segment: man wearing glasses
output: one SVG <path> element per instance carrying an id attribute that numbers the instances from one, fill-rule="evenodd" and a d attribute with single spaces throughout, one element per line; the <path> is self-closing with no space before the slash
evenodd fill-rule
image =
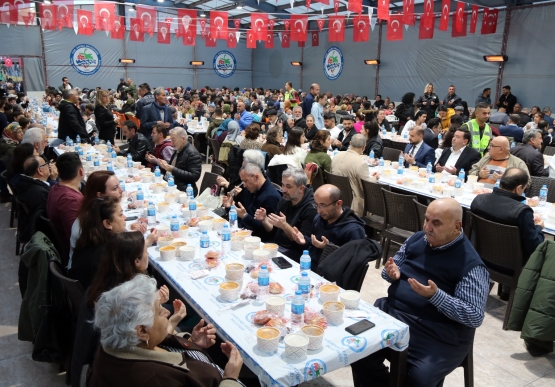
<path id="1" fill-rule="evenodd" d="M 302 233 L 298 230 L 294 235 L 294 241 L 305 248 L 308 247 L 312 262 L 311 267 L 316 270 L 322 252 L 326 245 L 330 243 L 340 246 L 352 240 L 365 239 L 364 221 L 353 212 L 350 208 L 342 206 L 341 192 L 337 187 L 330 184 L 326 184 L 317 189 L 314 195 L 314 202 L 313 206 L 317 209 L 317 214 L 314 219 L 312 230 L 311 239 L 307 241 Z"/>
<path id="2" fill-rule="evenodd" d="M 498 136 L 491 140 L 488 147 L 488 153 L 477 163 L 473 165 L 469 173 L 469 174 L 478 176 L 478 183 L 495 184 L 497 180 L 501 178 L 506 169 L 515 167 L 525 170 L 529 177 L 527 165 L 519 158 L 510 154 L 510 147 L 508 138 L 503 136 Z"/>

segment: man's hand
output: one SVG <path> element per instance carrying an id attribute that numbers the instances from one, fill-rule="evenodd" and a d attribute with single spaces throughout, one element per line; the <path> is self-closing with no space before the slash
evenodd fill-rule
<path id="1" fill-rule="evenodd" d="M 293 239 L 297 244 L 304 245 L 306 244 L 306 241 L 304 235 L 295 227 L 293 227 Z"/>
<path id="2" fill-rule="evenodd" d="M 498 181 L 496 180 L 502 179 L 500 178 L 504 175 L 503 174 L 496 172 L 494 172 L 493 175 L 493 180 Z"/>
<path id="3" fill-rule="evenodd" d="M 390 257 L 385 264 L 385 267 L 386 273 L 391 280 L 395 281 L 399 279 L 400 277 L 400 272 L 398 267 L 394 262 L 392 257 Z"/>
<path id="4" fill-rule="evenodd" d="M 55 165 L 52 160 L 49 165 L 50 174 L 49 178 L 51 179 L 49 180 L 56 180 L 58 177 L 58 171 L 56 165 Z"/>
<path id="5" fill-rule="evenodd" d="M 279 215 L 273 213 L 268 215 L 268 220 L 271 225 L 278 228 L 283 229 L 287 223 L 286 218 L 286 217 L 281 211 Z"/>
<path id="6" fill-rule="evenodd" d="M 263 221 L 266 219 L 267 215 L 266 211 L 264 208 L 260 208 L 256 210 L 254 218 L 255 218 L 256 220 Z"/>
<path id="7" fill-rule="evenodd" d="M 408 164 L 411 165 L 415 163 L 415 159 L 414 156 L 410 156 L 408 153 L 404 153 L 406 154 L 403 154 L 403 157 Z"/>
<path id="8" fill-rule="evenodd" d="M 163 169 L 170 172 L 170 173 L 173 172 L 174 167 L 167 163 L 165 160 L 159 159 L 158 162 L 159 162 L 159 166 Z"/>
<path id="9" fill-rule="evenodd" d="M 191 341 L 199 346 L 203 348 L 208 348 L 214 344 L 215 344 L 216 334 L 216 330 L 212 324 L 207 324 L 209 325 L 204 326 L 204 319 L 201 319 L 197 325 L 193 329 L 191 335 Z"/>
<path id="10" fill-rule="evenodd" d="M 170 126 L 170 123 L 166 122 L 165 121 L 164 125 L 167 130 Z"/>
<path id="11" fill-rule="evenodd" d="M 243 362 L 243 360 L 239 352 L 235 346 L 231 342 L 221 343 L 221 348 L 223 353 L 228 357 L 228 362 L 225 367 L 224 372 L 223 379 L 229 378 L 234 379 L 238 379 L 239 375 Z"/>
<path id="12" fill-rule="evenodd" d="M 222 199 L 222 203 L 225 208 L 230 208 L 233 204 L 234 206 L 233 198 L 232 198 L 230 193 L 227 193 Z"/>
<path id="13" fill-rule="evenodd" d="M 312 234 L 311 237 L 312 244 L 317 248 L 320 249 L 324 249 L 325 247 L 329 242 L 329 240 L 324 236 L 322 236 L 322 241 L 318 241 L 318 240 L 314 234 Z"/>
<path id="14" fill-rule="evenodd" d="M 223 177 L 218 175 L 216 181 L 219 186 L 227 188 L 229 187 L 229 181 L 228 181 Z"/>
<path id="15" fill-rule="evenodd" d="M 424 101 L 423 100 L 422 105 L 427 105 L 427 103 L 428 102 Z M 433 102 L 432 101 L 432 103 L 433 103 Z"/>
<path id="16" fill-rule="evenodd" d="M 376 179 L 377 180 L 379 180 L 380 176 L 378 171 L 374 171 L 370 173 L 370 177 L 372 177 Z"/>
<path id="17" fill-rule="evenodd" d="M 442 166 L 438 164 L 436 166 L 436 171 L 439 172 L 443 172 L 444 169 L 446 169 Z"/>
<path id="18" fill-rule="evenodd" d="M 452 167 L 445 167 L 444 170 L 451 174 L 456 174 L 457 170 L 454 166 L 450 166 Z"/>
<path id="19" fill-rule="evenodd" d="M 162 121 L 157 121 L 156 124 L 164 124 L 164 122 Z"/>
<path id="20" fill-rule="evenodd" d="M 412 289 L 418 294 L 428 299 L 429 299 L 434 296 L 437 291 L 438 287 L 437 286 L 433 281 L 429 280 L 428 281 L 428 286 L 423 285 L 419 283 L 416 279 L 410 278 L 409 277 L 408 282 Z"/>
<path id="21" fill-rule="evenodd" d="M 483 167 L 479 172 L 478 176 L 479 176 L 480 179 L 487 179 L 489 177 L 490 173 L 490 171 L 485 167 Z"/>
<path id="22" fill-rule="evenodd" d="M 241 119 L 241 115 L 238 113 L 237 112 L 234 116 L 235 120 L 239 121 Z"/>
<path id="23" fill-rule="evenodd" d="M 240 202 L 237 202 L 236 210 L 237 212 L 237 216 L 242 219 L 247 213 L 246 209 L 244 208 Z"/>
<path id="24" fill-rule="evenodd" d="M 117 154 L 118 153 L 120 152 L 120 148 L 118 146 L 114 145 L 112 146 L 113 152 L 114 150 Z"/>

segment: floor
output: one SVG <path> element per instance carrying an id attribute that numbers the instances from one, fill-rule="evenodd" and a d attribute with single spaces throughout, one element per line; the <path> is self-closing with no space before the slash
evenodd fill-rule
<path id="1" fill-rule="evenodd" d="M 555 354 L 537 358 L 531 357 L 525 349 L 518 332 L 502 331 L 502 321 L 507 303 L 499 300 L 494 287 L 488 300 L 486 315 L 483 325 L 477 330 L 474 345 L 474 370 L 476 387 L 493 387 L 497 386 L 510 387 L 555 387 Z M 2 268 L 0 275 L 0 359 L 0 387 L 15 386 L 35 387 L 63 386 L 65 375 L 59 374 L 57 366 L 31 361 L 31 344 L 17 340 L 17 325 L 21 298 L 17 281 L 17 271 L 19 259 L 15 254 L 15 230 L 9 228 L 10 204 L 0 204 L 0 246 L 4 252 L 0 257 L 0 264 Z M 373 303 L 375 299 L 386 295 L 387 283 L 381 279 L 379 270 L 371 268 L 366 276 L 362 291 L 362 298 L 367 301 Z M 332 372 L 303 386 L 353 386 L 350 367 Z M 446 378 L 444 387 L 460 387 L 465 386 L 461 367 Z M 209 169 L 205 165 L 203 171 Z"/>

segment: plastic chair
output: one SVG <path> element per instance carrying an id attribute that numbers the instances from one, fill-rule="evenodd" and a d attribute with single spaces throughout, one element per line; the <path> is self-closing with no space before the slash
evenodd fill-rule
<path id="1" fill-rule="evenodd" d="M 318 264 L 318 266 L 332 253 L 338 249 L 339 249 L 339 246 L 336 245 L 331 243 L 328 243 L 324 248 L 320 257 Z"/>
<path id="2" fill-rule="evenodd" d="M 41 231 L 52 243 L 56 249 L 60 258 L 63 267 L 67 267 L 67 265 L 69 258 L 69 253 L 66 249 L 65 245 L 61 236 L 51 220 L 42 215 L 37 218 L 36 231 Z"/>
<path id="3" fill-rule="evenodd" d="M 387 147 L 383 148 L 382 156 L 385 160 L 394 161 L 398 161 L 400 156 L 401 152 L 400 150 Z"/>
<path id="4" fill-rule="evenodd" d="M 343 206 L 351 208 L 353 198 L 353 194 L 349 178 L 344 176 L 337 175 L 324 171 L 325 178 L 327 183 L 335 186 L 340 189 L 343 202 Z"/>
<path id="5" fill-rule="evenodd" d="M 325 184 L 324 174 L 324 170 L 320 167 L 318 167 L 318 170 L 313 174 L 312 179 L 312 185 L 313 191 L 315 191 L 320 187 Z"/>
<path id="6" fill-rule="evenodd" d="M 281 186 L 276 183 L 272 183 L 274 182 L 271 183 L 273 187 L 277 190 L 280 195 L 282 195 L 282 190 Z"/>
<path id="7" fill-rule="evenodd" d="M 555 179 L 548 177 L 541 177 L 531 176 L 531 183 L 530 187 L 526 191 L 526 196 L 528 197 L 539 196 L 540 190 L 544 184 L 547 186 L 548 190 L 547 202 L 551 203 L 555 202 Z"/>
<path id="8" fill-rule="evenodd" d="M 391 145 L 393 149 L 396 149 L 402 151 L 400 152 L 404 152 L 405 149 L 407 145 L 407 143 L 394 141 L 391 141 Z"/>
<path id="9" fill-rule="evenodd" d="M 67 277 L 63 274 L 63 270 L 58 262 L 52 259 L 49 263 L 50 272 L 60 281 L 68 296 L 71 302 L 72 308 L 76 318 L 79 310 L 84 293 L 83 289 L 81 285 L 78 280 L 74 280 Z"/>
<path id="10" fill-rule="evenodd" d="M 221 166 L 213 163 L 211 167 L 211 173 L 218 174 L 216 175 L 224 176 L 225 172 L 225 169 Z"/>
<path id="11" fill-rule="evenodd" d="M 217 184 L 217 179 L 218 175 L 210 172 L 205 172 L 202 180 L 199 192 L 199 194 L 201 194 L 206 190 L 204 189 L 209 188 L 216 184 Z"/>
<path id="12" fill-rule="evenodd" d="M 507 330 L 508 321 L 514 298 L 518 280 L 524 263 L 523 260 L 519 229 L 515 226 L 510 226 L 490 221 L 469 212 L 471 218 L 475 248 L 487 267 L 490 274 L 490 280 L 498 283 L 501 289 L 501 284 L 510 287 L 510 292 L 507 307 L 503 324 L 503 330 Z"/>
<path id="13" fill-rule="evenodd" d="M 137 125 L 137 132 L 140 128 L 140 119 L 134 116 L 125 116 L 127 121 L 128 120 L 129 120 L 133 122 Z"/>
<path id="14" fill-rule="evenodd" d="M 212 149 L 213 155 L 213 161 L 215 162 L 219 162 L 220 144 L 218 140 L 209 138 L 208 140 L 209 142 L 210 148 Z"/>
<path id="15" fill-rule="evenodd" d="M 418 231 L 422 231 L 423 229 L 427 207 L 426 205 L 422 204 L 415 199 L 413 200 L 417 214 L 418 222 Z"/>
<path id="16" fill-rule="evenodd" d="M 543 152 L 544 155 L 549 156 L 554 156 L 555 154 L 555 147 L 550 146 L 546 146 Z"/>
<path id="17" fill-rule="evenodd" d="M 385 246 L 383 250 L 383 263 L 384 265 L 388 257 L 390 245 L 392 241 L 397 244 L 402 244 L 412 235 L 419 230 L 417 212 L 412 200 L 417 198 L 413 195 L 404 195 L 392 192 L 382 188 L 382 194 L 384 199 L 385 209 L 385 222 L 387 226 L 382 235 L 385 239 Z M 376 268 L 380 268 L 380 260 L 376 260 Z"/>
<path id="18" fill-rule="evenodd" d="M 267 171 L 267 175 L 271 182 L 276 184 L 281 185 L 283 172 L 288 168 L 288 164 L 280 164 L 278 165 L 268 166 Z"/>
<path id="19" fill-rule="evenodd" d="M 362 183 L 364 194 L 364 215 L 362 218 L 365 222 L 367 227 L 372 228 L 373 239 L 376 239 L 376 231 L 382 232 L 386 229 L 385 216 L 385 210 L 383 196 L 380 189 L 390 190 L 390 186 L 375 183 L 362 179 Z M 380 240 L 382 247 L 384 243 L 383 236 Z"/>

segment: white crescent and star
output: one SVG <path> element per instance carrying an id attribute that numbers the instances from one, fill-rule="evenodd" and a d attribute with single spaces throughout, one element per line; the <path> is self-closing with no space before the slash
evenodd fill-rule
<path id="1" fill-rule="evenodd" d="M 428 12 L 431 11 L 432 7 L 431 0 L 427 0 L 425 5 L 425 9 L 427 13 Z"/>
<path id="2" fill-rule="evenodd" d="M 217 27 L 217 30 L 220 30 L 224 23 L 223 18 L 219 16 L 214 19 L 214 23 Z M 218 24 L 217 22 L 219 19 L 220 23 Z"/>
<path id="3" fill-rule="evenodd" d="M 283 35 L 283 40 L 286 41 L 289 39 L 288 35 L 286 34 Z"/>
<path id="4" fill-rule="evenodd" d="M 183 16 L 181 20 L 182 20 L 182 24 L 183 24 L 186 31 L 187 31 L 191 21 L 191 17 L 187 15 L 186 15 L 184 16 Z"/>
<path id="5" fill-rule="evenodd" d="M 342 25 L 341 21 L 337 20 L 335 20 L 332 25 L 332 27 L 335 27 L 337 22 L 338 26 L 336 30 L 335 28 L 335 32 L 340 32 Z"/>
<path id="6" fill-rule="evenodd" d="M 364 33 L 364 31 L 366 27 L 366 23 L 362 20 L 361 20 L 357 23 L 357 27 L 361 28 L 360 29 L 361 34 L 363 31 Z M 362 27 L 359 27 L 361 25 L 362 23 Z"/>
<path id="7" fill-rule="evenodd" d="M 391 23 L 391 28 L 392 26 L 394 33 L 400 26 L 400 24 L 398 20 L 393 20 Z M 394 27 L 395 24 L 397 24 L 397 27 Z"/>
<path id="8" fill-rule="evenodd" d="M 313 33 L 313 40 L 317 40 L 318 38 L 318 37 L 317 33 Z"/>
<path id="9" fill-rule="evenodd" d="M 446 5 L 448 4 L 444 5 L 443 10 L 443 18 L 446 19 L 448 15 L 449 11 L 448 5 Z"/>
<path id="10" fill-rule="evenodd" d="M 57 11 L 59 15 L 67 15 L 68 11 L 69 13 L 68 7 L 64 4 L 60 4 L 62 5 L 58 5 Z M 62 14 L 60 11 L 61 9 L 65 9 L 66 12 Z"/>
<path id="11" fill-rule="evenodd" d="M 261 18 L 257 18 L 256 20 L 255 18 L 254 26 L 257 27 L 257 31 L 261 31 L 264 26 L 264 22 Z M 261 27 L 258 26 L 259 22 L 261 23 Z"/>
<path id="12" fill-rule="evenodd" d="M 160 30 L 162 33 L 163 38 L 165 39 L 167 33 L 167 29 L 166 27 L 162 27 L 161 29 L 160 27 Z"/>
<path id="13" fill-rule="evenodd" d="M 102 8 L 99 12 L 99 16 L 101 17 L 103 22 L 105 23 L 107 22 L 107 18 L 111 17 L 110 16 L 110 12 L 106 8 Z M 107 17 L 103 17 L 102 15 L 103 11 L 107 12 L 108 16 Z"/>
<path id="14" fill-rule="evenodd" d="M 51 16 L 47 17 L 47 20 L 50 20 L 52 17 L 52 13 L 50 9 L 45 9 L 43 12 L 43 14 L 46 16 L 48 14 Z"/>
<path id="15" fill-rule="evenodd" d="M 117 19 L 114 23 L 115 28 L 116 26 L 115 31 L 118 32 L 120 27 L 121 27 L 121 24 Z"/>
<path id="16" fill-rule="evenodd" d="M 82 25 L 85 26 L 89 23 L 88 17 L 85 15 L 81 15 L 79 19 L 80 22 L 82 22 Z M 82 20 L 85 19 L 85 21 L 83 24 Z"/>
<path id="17" fill-rule="evenodd" d="M 301 27 L 297 29 L 299 33 L 300 32 L 304 30 L 304 25 L 303 21 L 299 20 L 296 20 L 294 24 L 295 28 L 299 22 L 300 23 Z"/>

